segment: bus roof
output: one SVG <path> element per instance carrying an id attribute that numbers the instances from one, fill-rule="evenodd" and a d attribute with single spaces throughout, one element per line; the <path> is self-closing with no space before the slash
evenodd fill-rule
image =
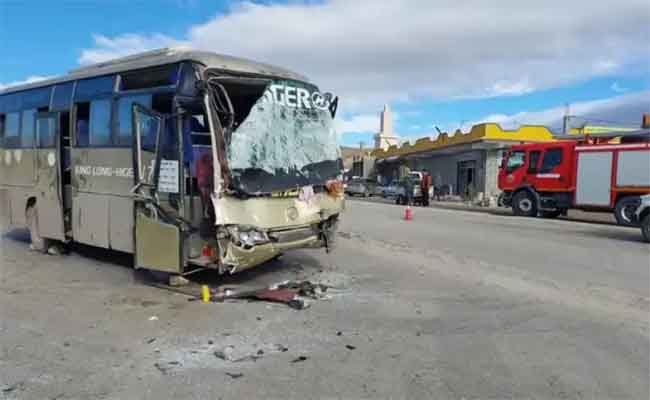
<path id="1" fill-rule="evenodd" d="M 136 54 L 71 70 L 65 75 L 54 78 L 21 85 L 13 86 L 0 91 L 0 95 L 64 82 L 141 69 L 185 61 L 192 61 L 214 69 L 229 73 L 237 73 L 303 81 L 308 82 L 306 77 L 286 69 L 237 57 L 196 50 L 184 47 L 175 47 L 154 50 Z"/>

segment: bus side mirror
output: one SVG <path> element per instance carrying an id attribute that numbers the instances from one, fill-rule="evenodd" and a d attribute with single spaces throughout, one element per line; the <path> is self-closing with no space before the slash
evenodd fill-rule
<path id="1" fill-rule="evenodd" d="M 330 103 L 329 108 L 329 109 L 332 119 L 334 119 L 335 118 L 338 107 L 339 96 L 338 98 L 338 96 Z"/>

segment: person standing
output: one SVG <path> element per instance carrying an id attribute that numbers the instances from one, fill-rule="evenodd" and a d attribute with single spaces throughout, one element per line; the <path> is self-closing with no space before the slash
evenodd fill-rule
<path id="1" fill-rule="evenodd" d="M 422 206 L 428 207 L 430 204 L 429 190 L 431 187 L 432 180 L 431 176 L 428 171 L 429 170 L 423 169 L 422 179 L 420 183 L 422 198 Z"/>
<path id="2" fill-rule="evenodd" d="M 413 204 L 413 198 L 414 186 L 412 178 L 407 176 L 403 180 L 404 193 L 406 205 L 410 206 L 411 205 Z"/>
<path id="3" fill-rule="evenodd" d="M 441 175 L 438 171 L 436 174 L 434 185 L 434 193 L 436 201 L 440 201 L 441 197 L 442 187 L 442 179 Z"/>

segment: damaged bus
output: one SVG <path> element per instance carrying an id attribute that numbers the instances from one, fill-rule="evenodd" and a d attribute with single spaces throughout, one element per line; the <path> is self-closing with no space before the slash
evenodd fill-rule
<path id="1" fill-rule="evenodd" d="M 33 247 L 45 250 L 54 243 L 75 242 L 134 254 L 134 267 L 182 274 L 205 268 L 232 273 L 256 266 L 289 250 L 303 248 L 330 248 L 344 204 L 341 161 L 333 121 L 339 99 L 321 91 L 305 77 L 285 69 L 232 57 L 184 49 L 161 49 L 77 69 L 62 77 L 0 91 L 0 221 L 3 229 L 29 228 Z"/>

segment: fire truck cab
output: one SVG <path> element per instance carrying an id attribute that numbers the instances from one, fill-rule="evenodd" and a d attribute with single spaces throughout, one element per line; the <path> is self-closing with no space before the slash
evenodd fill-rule
<path id="1" fill-rule="evenodd" d="M 569 135 L 556 137 L 557 141 L 545 143 L 513 145 L 503 159 L 499 173 L 498 184 L 503 193 L 502 204 L 512 208 L 515 215 L 526 216 L 556 217 L 566 213 L 568 209 L 581 209 L 591 211 L 614 211 L 618 224 L 635 225 L 634 212 L 639 204 L 641 195 L 650 193 L 650 130 L 642 130 L 628 133 L 592 135 Z"/>

